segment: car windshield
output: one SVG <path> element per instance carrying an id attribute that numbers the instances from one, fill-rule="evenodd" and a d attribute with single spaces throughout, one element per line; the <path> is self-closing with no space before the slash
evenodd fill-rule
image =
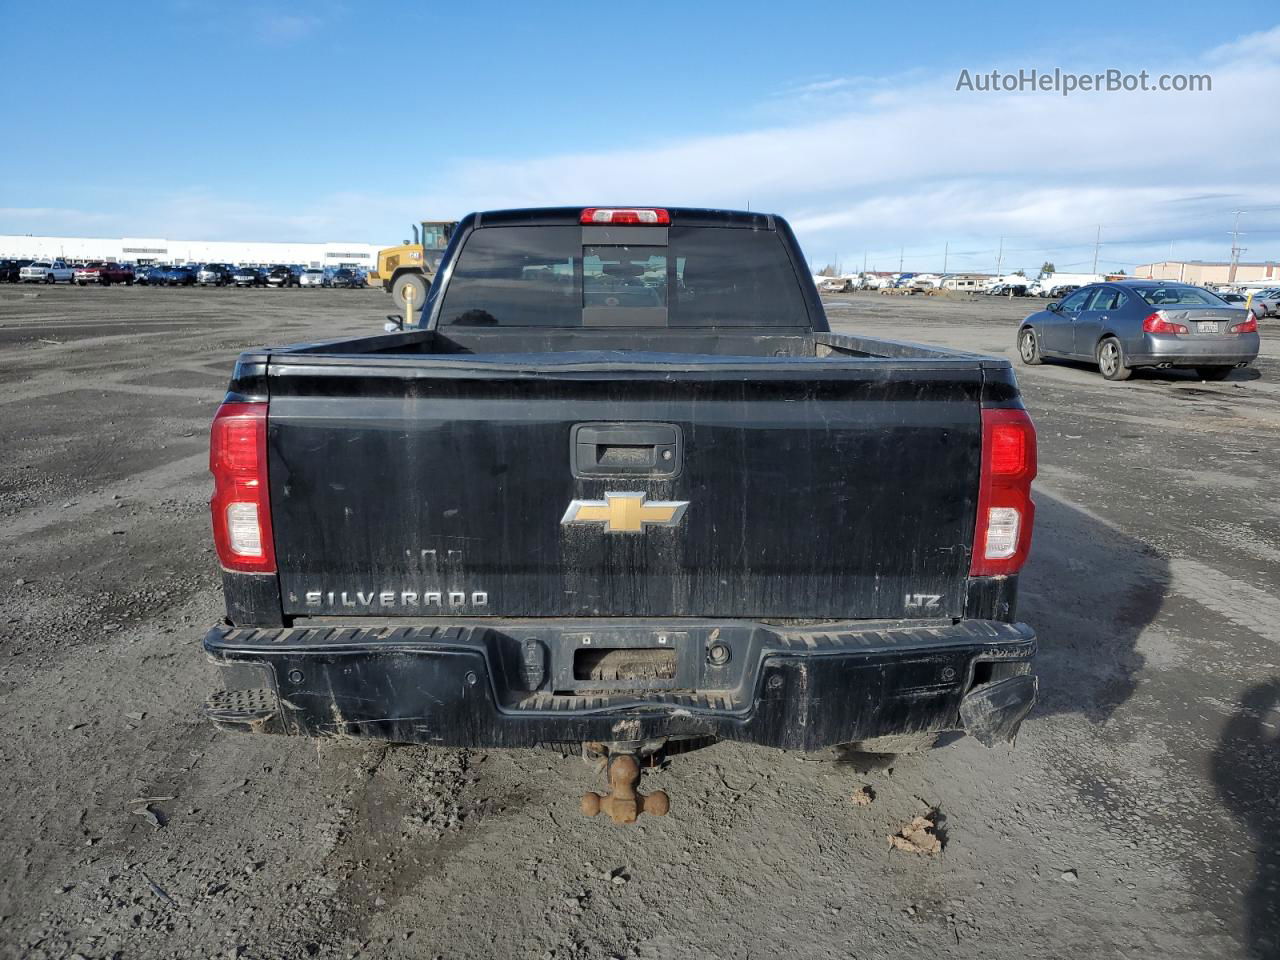
<path id="1" fill-rule="evenodd" d="M 500 226 L 474 230 L 466 241 L 445 292 L 440 324 L 467 326 L 802 326 L 809 323 L 803 292 L 780 236 L 772 231 L 674 225 L 649 240 L 643 227 L 628 237 L 631 243 L 595 242 L 578 226 Z"/>
<path id="2" fill-rule="evenodd" d="M 1149 304 L 1156 306 L 1178 305 L 1195 306 L 1221 306 L 1226 302 L 1210 291 L 1191 286 L 1168 285 L 1140 286 L 1133 289 Z"/>
<path id="3" fill-rule="evenodd" d="M 324 271 L 313 269 L 305 271 L 308 276 L 322 276 Z"/>

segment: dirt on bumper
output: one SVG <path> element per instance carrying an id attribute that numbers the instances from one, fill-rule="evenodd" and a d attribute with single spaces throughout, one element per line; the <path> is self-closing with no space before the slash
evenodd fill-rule
<path id="1" fill-rule="evenodd" d="M 205 714 L 223 729 L 327 737 L 361 737 L 452 746 L 523 747 L 557 743 L 711 737 L 806 751 L 882 736 L 968 729 L 986 744 L 1012 738 L 1035 700 L 1035 635 L 1027 625 L 972 619 L 961 623 L 785 629 L 752 622 L 509 622 L 373 627 L 331 626 L 259 629 L 218 626 L 206 633 L 203 647 L 219 672 L 222 688 L 206 703 Z M 666 669 L 583 671 L 582 664 L 599 664 L 599 650 L 660 651 L 665 643 L 673 649 Z"/>

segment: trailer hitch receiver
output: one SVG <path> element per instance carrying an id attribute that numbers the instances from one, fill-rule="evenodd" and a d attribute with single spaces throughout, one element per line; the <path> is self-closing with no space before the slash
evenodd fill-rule
<path id="1" fill-rule="evenodd" d="M 633 754 L 610 755 L 608 766 L 608 778 L 612 793 L 605 796 L 592 791 L 584 795 L 581 802 L 582 812 L 587 816 L 594 816 L 604 811 L 616 824 L 632 824 L 642 812 L 655 816 L 665 816 L 669 810 L 669 798 L 664 791 L 655 791 L 646 795 L 636 790 L 641 774 L 639 763 Z"/>

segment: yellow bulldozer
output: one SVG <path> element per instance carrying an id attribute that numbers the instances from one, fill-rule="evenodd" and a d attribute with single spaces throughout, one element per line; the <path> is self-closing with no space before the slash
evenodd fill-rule
<path id="1" fill-rule="evenodd" d="M 398 305 L 406 307 L 405 321 L 412 321 L 411 313 L 421 308 L 457 221 L 424 221 L 412 225 L 414 241 L 379 250 L 375 269 L 368 273 L 369 286 L 380 286 L 394 297 Z"/>

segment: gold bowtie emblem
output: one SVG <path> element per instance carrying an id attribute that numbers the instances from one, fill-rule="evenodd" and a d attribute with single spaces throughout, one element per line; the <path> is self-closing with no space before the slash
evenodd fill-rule
<path id="1" fill-rule="evenodd" d="M 647 501 L 647 494 L 642 492 L 605 493 L 605 500 L 572 500 L 562 519 L 561 524 L 603 524 L 606 533 L 640 533 L 646 525 L 673 527 L 679 523 L 689 505 L 687 501 Z"/>

